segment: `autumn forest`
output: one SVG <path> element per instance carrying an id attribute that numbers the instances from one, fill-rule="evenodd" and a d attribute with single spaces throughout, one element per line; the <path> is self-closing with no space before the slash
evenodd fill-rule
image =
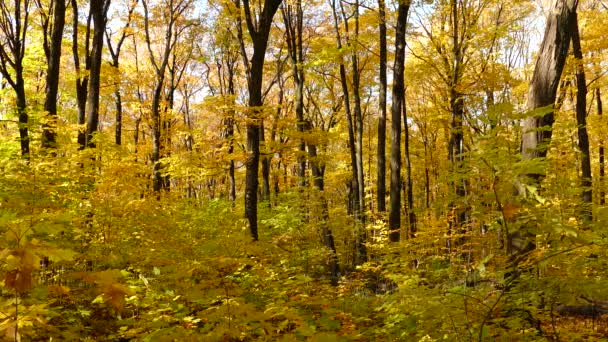
<path id="1" fill-rule="evenodd" d="M 608 122 L 602 111 L 608 90 L 608 2 L 595 0 L 0 0 L 0 339 L 8 341 L 581 341 L 608 339 L 608 217 L 605 146 L 608 142 Z"/>

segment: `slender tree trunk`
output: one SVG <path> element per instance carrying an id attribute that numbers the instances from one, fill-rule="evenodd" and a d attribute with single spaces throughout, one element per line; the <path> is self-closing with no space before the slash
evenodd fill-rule
<path id="1" fill-rule="evenodd" d="M 406 213 L 408 220 L 408 225 L 407 238 L 414 238 L 417 231 L 416 215 L 414 211 L 413 183 L 412 180 L 412 170 L 409 141 L 410 141 L 408 120 L 407 113 L 407 106 L 405 100 L 405 96 L 404 94 L 403 106 L 404 138 L 404 149 L 405 159 L 406 177 L 405 186 L 407 202 Z"/>
<path id="2" fill-rule="evenodd" d="M 228 118 L 225 119 L 225 138 L 228 139 L 229 146 L 228 153 L 231 157 L 229 163 L 229 168 L 228 172 L 229 180 L 229 200 L 234 204 L 236 197 L 235 167 L 235 163 L 232 155 L 234 152 L 234 118 L 235 114 L 234 105 L 235 96 L 234 73 L 234 65 L 236 61 L 232 61 L 232 63 L 228 63 L 228 94 L 230 98 L 232 108 L 229 109 L 228 114 Z"/>
<path id="3" fill-rule="evenodd" d="M 18 127 L 20 138 L 20 146 L 22 157 L 29 160 L 30 147 L 29 134 L 28 128 L 29 118 L 27 111 L 27 103 L 25 89 L 25 83 L 23 73 L 23 63 L 25 55 L 26 34 L 28 30 L 30 9 L 30 0 L 19 0 L 13 2 L 13 11 L 11 14 L 9 5 L 3 5 L 0 14 L 0 36 L 2 36 L 2 42 L 0 45 L 0 74 L 3 80 L 7 82 L 13 89 L 15 93 L 16 101 L 15 111 L 18 118 Z"/>
<path id="4" fill-rule="evenodd" d="M 605 156 L 604 143 L 603 139 L 600 139 L 599 144 L 599 156 L 598 160 L 599 168 L 599 204 L 603 206 L 606 202 L 606 196 L 604 187 L 605 171 Z M 600 88 L 596 88 L 596 98 L 597 110 L 598 116 L 602 117 L 603 113 L 603 106 L 601 96 L 601 92 Z"/>
<path id="5" fill-rule="evenodd" d="M 111 64 L 116 70 L 116 72 L 120 74 L 120 68 L 119 70 L 121 48 L 127 36 L 127 29 L 131 26 L 132 15 L 137 4 L 137 0 L 129 7 L 128 11 L 127 22 L 115 47 L 112 45 L 111 32 L 106 31 L 107 46 L 112 60 Z M 116 111 L 115 122 L 115 142 L 118 146 L 122 144 L 122 118 L 123 110 L 121 90 L 121 86 L 120 82 L 116 86 L 114 94 L 115 98 L 115 107 Z"/>
<path id="6" fill-rule="evenodd" d="M 306 158 L 306 147 L 303 135 L 305 130 L 304 107 L 304 84 L 303 55 L 303 43 L 302 39 L 303 23 L 303 14 L 301 0 L 297 0 L 295 4 L 283 6 L 282 13 L 286 29 L 286 38 L 295 86 L 295 100 L 296 126 L 297 130 L 300 135 L 298 146 L 299 152 L 297 156 L 298 165 L 299 186 L 305 186 L 306 182 L 305 178 Z"/>
<path id="7" fill-rule="evenodd" d="M 262 120 L 259 127 L 260 131 L 260 143 L 263 147 L 262 160 L 262 201 L 269 205 L 270 205 L 270 167 L 271 153 L 268 149 L 265 140 L 265 133 L 264 124 Z"/>
<path id="8" fill-rule="evenodd" d="M 353 182 L 353 191 L 356 192 L 357 208 L 359 210 L 354 211 L 360 224 L 357 226 L 356 239 L 356 263 L 364 262 L 367 257 L 366 243 L 367 237 L 365 226 L 365 191 L 364 176 L 363 153 L 363 122 L 360 93 L 360 76 L 358 52 L 359 26 L 359 0 L 355 0 L 353 5 L 354 9 L 354 43 L 351 39 L 349 29 L 349 18 L 344 9 L 342 2 L 340 3 L 346 36 L 347 45 L 352 48 L 351 55 L 351 60 L 353 112 L 352 123 L 353 121 L 354 147 Z"/>
<path id="9" fill-rule="evenodd" d="M 260 151 L 260 134 L 261 106 L 263 105 L 262 88 L 264 62 L 272 20 L 282 0 L 265 0 L 259 18 L 254 18 L 250 6 L 249 0 L 243 0 L 243 7 L 247 28 L 253 44 L 253 54 L 250 61 L 247 57 L 240 21 L 238 27 L 243 61 L 247 71 L 247 82 L 249 97 L 248 106 L 247 141 L 247 147 L 248 153 L 246 162 L 245 207 L 245 215 L 249 222 L 250 232 L 254 241 L 258 241 L 257 206 L 257 197 Z M 236 0 L 237 7 L 240 12 L 240 1 Z"/>
<path id="10" fill-rule="evenodd" d="M 409 2 L 399 2 L 395 42 L 395 58 L 393 68 L 392 102 L 391 111 L 391 174 L 390 197 L 389 228 L 390 229 L 389 238 L 390 242 L 397 242 L 400 240 L 401 220 L 400 210 L 401 206 L 401 116 L 405 106 L 404 66 L 405 60 L 406 34 L 407 18 L 409 10 Z"/>
<path id="11" fill-rule="evenodd" d="M 99 117 L 100 83 L 101 75 L 102 52 L 104 43 L 104 37 L 106 25 L 108 8 L 111 0 L 90 0 L 90 9 L 93 21 L 93 35 L 88 89 L 87 102 L 87 124 L 86 147 L 95 147 L 93 141 L 93 134 L 98 131 Z"/>
<path id="12" fill-rule="evenodd" d="M 351 160 L 351 166 L 353 175 L 349 185 L 349 212 L 357 216 L 359 215 L 358 184 L 358 180 L 356 164 L 355 132 L 353 121 L 350 100 L 350 95 L 348 87 L 348 82 L 345 65 L 343 60 L 340 60 L 339 71 L 344 104 L 348 130 L 348 142 Z M 340 32 L 338 14 L 337 16 L 336 0 L 332 0 L 332 11 L 334 22 L 334 27 L 336 34 L 337 48 L 342 50 L 342 40 Z"/>
<path id="13" fill-rule="evenodd" d="M 151 161 L 153 164 L 153 188 L 154 192 L 158 192 L 162 189 L 163 181 L 161 174 L 161 165 L 160 161 L 161 149 L 161 123 L 160 102 L 163 86 L 164 76 L 161 76 L 157 81 L 154 92 L 152 104 L 152 148 Z"/>
<path id="14" fill-rule="evenodd" d="M 65 19 L 66 5 L 65 0 L 53 0 L 53 23 L 52 27 L 51 40 L 47 62 L 46 89 L 45 96 L 44 109 L 47 114 L 47 123 L 43 124 L 42 141 L 43 148 L 50 148 L 55 147 L 56 141 L 56 132 L 55 132 L 57 116 L 57 101 L 60 67 L 61 49 L 63 32 L 65 24 Z"/>
<path id="15" fill-rule="evenodd" d="M 87 17 L 85 36 L 84 40 L 85 44 L 84 52 L 85 62 L 84 70 L 82 71 L 79 53 L 79 47 L 78 43 L 80 40 L 78 36 L 79 21 L 78 20 L 78 5 L 77 0 L 71 0 L 71 5 L 73 14 L 72 31 L 72 51 L 76 75 L 76 92 L 78 112 L 77 122 L 79 126 L 77 140 L 79 145 L 79 149 L 84 149 L 86 145 L 86 128 L 84 128 L 86 117 L 86 105 L 88 89 L 88 72 L 90 69 L 90 30 L 92 17 L 90 11 Z"/>
<path id="16" fill-rule="evenodd" d="M 22 71 L 17 72 L 15 94 L 16 92 L 16 106 L 18 117 L 19 125 L 20 141 L 21 153 L 24 158 L 29 159 L 30 149 L 28 126 L 29 116 L 28 118 L 25 88 L 24 81 Z M 21 69 L 20 67 L 16 69 Z"/>
<path id="17" fill-rule="evenodd" d="M 572 46 L 576 64 L 576 76 L 577 90 L 576 113 L 578 140 L 578 144 L 581 154 L 582 186 L 583 187 L 582 198 L 584 203 L 583 216 L 588 221 L 592 220 L 592 215 L 591 206 L 593 197 L 592 194 L 592 179 L 590 157 L 589 137 L 588 137 L 586 117 L 587 103 L 586 99 L 587 95 L 587 89 L 586 80 L 583 62 L 583 57 L 580 40 L 580 35 L 578 23 L 577 12 L 573 10 L 571 22 Z"/>
<path id="18" fill-rule="evenodd" d="M 387 91 L 387 47 L 386 10 L 384 0 L 378 0 L 379 16 L 380 62 L 380 73 L 379 107 L 380 115 L 378 123 L 377 162 L 377 202 L 378 212 L 386 212 L 386 153 L 385 149 L 386 139 L 386 123 L 387 107 L 386 103 Z"/>
<path id="19" fill-rule="evenodd" d="M 365 261 L 367 252 L 365 245 L 367 239 L 365 227 L 365 214 L 366 210 L 365 201 L 365 195 L 363 143 L 363 136 L 364 132 L 360 93 L 360 80 L 361 76 L 359 68 L 358 48 L 356 46 L 351 53 L 352 83 L 353 104 L 354 106 L 353 111 L 355 122 L 355 129 L 356 137 L 355 142 L 358 196 L 360 213 L 359 217 L 363 227 L 360 228 L 358 245 L 359 261 Z M 355 21 L 355 44 L 358 44 L 359 34 L 359 0 L 356 0 L 354 5 L 355 7 L 355 13 L 354 17 Z"/>
<path id="20" fill-rule="evenodd" d="M 464 101 L 463 94 L 457 89 L 460 85 L 462 73 L 463 53 L 463 49 L 459 24 L 459 2 L 456 0 L 451 0 L 452 32 L 452 50 L 453 66 L 451 72 L 449 83 L 450 94 L 449 95 L 449 100 L 451 116 L 450 127 L 450 139 L 448 145 L 448 157 L 453 172 L 457 180 L 451 182 L 456 199 L 455 201 L 461 200 L 463 201 L 466 195 L 466 182 L 463 176 L 462 171 L 464 159 L 463 133 L 464 109 Z M 467 211 L 463 206 L 453 202 L 450 206 L 453 214 L 449 224 L 448 236 L 454 234 L 457 228 L 461 234 L 465 234 L 465 226 L 467 219 Z M 448 239 L 448 244 L 451 249 L 452 241 Z"/>

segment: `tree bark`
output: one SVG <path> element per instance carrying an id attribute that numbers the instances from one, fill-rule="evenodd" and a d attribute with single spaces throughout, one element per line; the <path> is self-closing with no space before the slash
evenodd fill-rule
<path id="1" fill-rule="evenodd" d="M 90 11 L 93 21 L 93 39 L 91 45 L 90 68 L 87 99 L 87 122 L 86 147 L 95 147 L 93 140 L 93 135 L 97 132 L 99 123 L 99 109 L 102 53 L 104 42 L 104 37 L 107 19 L 107 13 L 111 0 L 90 0 Z"/>
<path id="2" fill-rule="evenodd" d="M 578 140 L 578 144 L 581 154 L 581 167 L 582 175 L 581 184 L 583 188 L 582 197 L 584 208 L 583 206 L 582 213 L 585 220 L 592 221 L 592 216 L 591 206 L 592 200 L 592 175 L 591 170 L 589 141 L 586 118 L 587 114 L 587 87 L 580 38 L 580 33 L 578 23 L 577 11 L 573 11 L 571 22 L 572 45 L 576 66 L 576 81 L 577 85 L 576 112 Z"/>
<path id="3" fill-rule="evenodd" d="M 111 66 L 115 68 L 115 72 L 120 73 L 119 64 L 120 66 L 120 55 L 122 46 L 127 36 L 127 30 L 130 26 L 133 12 L 137 3 L 135 0 L 132 5 L 129 7 L 127 21 L 119 39 L 115 47 L 112 45 L 111 32 L 106 31 L 106 39 L 109 52 L 112 59 Z M 121 86 L 120 81 L 116 86 L 114 94 L 115 98 L 115 107 L 116 111 L 115 120 L 115 141 L 116 145 L 122 145 L 122 118 L 123 110 L 122 103 Z"/>
<path id="4" fill-rule="evenodd" d="M 546 157 L 548 146 L 550 142 L 554 117 L 554 107 L 557 94 L 557 90 L 566 60 L 570 43 L 572 23 L 578 2 L 577 0 L 555 0 L 548 18 L 543 40 L 538 55 L 528 94 L 527 107 L 528 111 L 543 110 L 543 113 L 535 113 L 524 120 L 521 148 L 522 160 L 532 160 Z M 513 245 L 514 236 L 524 241 L 520 244 L 526 247 L 520 252 L 515 252 L 512 259 L 514 264 L 518 264 L 529 251 L 535 249 L 534 233 L 523 230 L 512 232 L 508 239 L 507 248 L 508 252 Z M 536 171 L 524 175 L 529 182 L 538 185 L 545 173 Z M 522 194 L 526 189 L 520 185 L 517 190 Z"/>
<path id="5" fill-rule="evenodd" d="M 405 62 L 406 34 L 407 18 L 409 10 L 409 3 L 401 1 L 399 4 L 395 39 L 395 58 L 393 68 L 392 102 L 391 111 L 391 172 L 389 226 L 389 240 L 392 242 L 399 242 L 401 233 L 401 217 L 400 213 L 401 207 L 401 117 L 405 105 L 404 66 Z"/>
<path id="6" fill-rule="evenodd" d="M 165 85 L 165 75 L 175 43 L 177 39 L 177 34 L 174 30 L 178 18 L 189 8 L 190 1 L 171 1 L 167 19 L 166 23 L 164 45 L 160 55 L 156 57 L 153 51 L 149 26 L 150 22 L 147 0 L 142 0 L 142 4 L 144 8 L 144 19 L 145 41 L 149 55 L 149 59 L 155 71 L 156 77 L 152 99 L 151 118 L 152 116 L 152 148 L 151 161 L 153 164 L 153 189 L 157 194 L 163 187 L 168 188 L 167 179 L 162 177 L 161 172 L 162 166 L 160 160 L 163 141 L 161 135 L 163 123 L 161 116 L 161 104 L 163 92 Z M 171 97 L 171 93 L 176 88 L 172 85 L 168 96 Z M 168 129 L 167 123 L 164 122 L 165 128 Z M 179 30 L 180 34 L 185 31 Z"/>
<path id="7" fill-rule="evenodd" d="M 387 107 L 386 103 L 387 91 L 387 37 L 385 0 L 378 0 L 379 18 L 380 59 L 379 74 L 380 83 L 379 96 L 379 107 L 380 115 L 378 123 L 377 160 L 377 208 L 378 212 L 386 212 L 386 153 L 385 149 L 386 141 L 386 123 Z"/>
<path id="8" fill-rule="evenodd" d="M 65 0 L 53 0 L 53 16 L 52 29 L 50 43 L 48 47 L 46 84 L 45 95 L 44 110 L 47 114 L 47 123 L 43 124 L 42 141 L 42 148 L 55 148 L 56 140 L 57 101 L 59 80 L 62 39 L 65 22 L 66 5 Z"/>
<path id="9" fill-rule="evenodd" d="M 599 167 L 599 204 L 603 206 L 606 202 L 606 195 L 604 187 L 605 171 L 605 158 L 604 141 L 600 138 L 599 145 L 599 149 L 598 153 L 599 153 L 598 161 Z M 602 117 L 603 113 L 603 106 L 601 96 L 601 92 L 600 88 L 596 88 L 596 98 L 597 110 L 598 116 Z"/>
<path id="10" fill-rule="evenodd" d="M 404 93 L 403 107 L 404 137 L 404 143 L 405 165 L 406 170 L 405 193 L 407 199 L 406 214 L 408 221 L 408 228 L 406 236 L 409 238 L 414 238 L 417 231 L 417 222 L 416 215 L 414 211 L 413 183 L 412 180 L 412 168 L 411 164 L 409 127 L 407 113 L 407 105 L 405 101 L 405 95 Z"/>
<path id="11" fill-rule="evenodd" d="M 23 72 L 23 62 L 25 55 L 25 50 L 26 34 L 29 26 L 30 0 L 16 0 L 14 4 L 12 16 L 8 9 L 4 7 L 0 14 L 3 24 L 0 32 L 4 37 L 8 44 L 0 44 L 0 73 L 2 76 L 14 90 L 16 98 L 16 104 L 15 108 L 18 119 L 18 127 L 20 138 L 20 148 L 22 157 L 29 160 L 30 149 L 29 132 L 28 127 L 29 117 L 27 111 L 27 102 L 25 90 L 25 84 Z"/>
<path id="12" fill-rule="evenodd" d="M 85 45 L 84 52 L 85 63 L 83 71 L 81 68 L 81 63 L 79 53 L 79 47 L 78 43 L 80 40 L 78 36 L 79 29 L 78 12 L 78 7 L 77 0 L 71 0 L 71 5 L 73 14 L 72 31 L 72 51 L 76 75 L 76 92 L 78 112 L 77 121 L 79 127 L 77 140 L 79 145 L 79 149 L 84 149 L 86 145 L 86 128 L 84 127 L 86 118 L 86 107 L 88 88 L 88 72 L 90 69 L 90 32 L 92 16 L 90 10 L 87 19 L 85 35 L 84 41 Z"/>
<path id="13" fill-rule="evenodd" d="M 448 84 L 449 88 L 449 102 L 451 118 L 450 125 L 450 139 L 448 143 L 448 158 L 450 162 L 451 169 L 457 181 L 450 181 L 456 198 L 450 206 L 453 214 L 449 224 L 448 235 L 453 235 L 458 228 L 460 234 L 465 234 L 465 224 L 467 220 L 467 211 L 462 205 L 458 205 L 456 201 L 465 199 L 466 193 L 466 182 L 462 175 L 462 171 L 464 159 L 464 147 L 463 142 L 464 136 L 463 125 L 465 108 L 463 95 L 459 89 L 461 81 L 464 57 L 464 48 L 459 21 L 459 9 L 457 0 L 451 0 L 452 40 L 452 52 L 453 64 L 449 78 Z M 448 239 L 448 244 L 451 249 L 452 241 Z M 460 237 L 458 240 L 463 241 Z"/>
<path id="14" fill-rule="evenodd" d="M 295 100 L 296 126 L 297 130 L 300 135 L 298 146 L 299 152 L 297 156 L 298 168 L 299 185 L 303 187 L 306 183 L 305 177 L 306 161 L 306 148 L 305 141 L 303 136 L 305 131 L 304 106 L 304 87 L 305 77 L 303 67 L 303 42 L 302 38 L 303 28 L 303 13 L 301 0 L 297 0 L 294 5 L 289 5 L 283 6 L 282 11 L 283 18 L 286 30 L 286 39 L 289 57 L 291 61 L 292 70 L 295 86 Z"/>
<path id="15" fill-rule="evenodd" d="M 526 108 L 531 111 L 547 107 L 547 113 L 540 115 L 531 115 L 524 120 L 521 148 L 521 152 L 523 160 L 529 160 L 546 157 L 548 145 L 551 139 L 554 116 L 553 108 L 556 98 L 557 90 L 568 52 L 571 36 L 570 28 L 571 28 L 572 13 L 576 10 L 578 0 L 556 0 L 548 17 L 543 40 L 538 55 L 532 80 L 529 88 Z M 538 182 L 543 175 L 538 173 L 527 174 L 533 181 Z"/>
<path id="16" fill-rule="evenodd" d="M 260 150 L 260 130 L 261 108 L 263 104 L 262 89 L 264 60 L 273 18 L 282 0 L 265 0 L 262 9 L 258 18 L 254 18 L 250 5 L 249 0 L 243 0 L 243 9 L 247 28 L 253 44 L 253 54 L 250 62 L 247 56 L 240 20 L 237 24 L 242 56 L 246 69 L 249 98 L 248 102 L 247 145 L 248 154 L 246 162 L 245 215 L 249 222 L 250 233 L 254 241 L 258 241 L 257 208 L 257 196 Z M 236 0 L 236 5 L 240 12 L 240 0 Z"/>
<path id="17" fill-rule="evenodd" d="M 345 65 L 343 60 L 341 57 L 339 68 L 340 79 L 342 91 L 348 130 L 348 143 L 351 160 L 352 178 L 348 185 L 349 189 L 348 212 L 356 217 L 359 215 L 358 184 L 358 180 L 356 164 L 355 132 L 350 102 L 350 96 L 348 86 L 348 82 Z M 336 0 L 332 0 L 332 11 L 334 22 L 334 27 L 336 35 L 337 46 L 340 51 L 343 48 L 339 25 L 339 21 L 337 13 Z"/>

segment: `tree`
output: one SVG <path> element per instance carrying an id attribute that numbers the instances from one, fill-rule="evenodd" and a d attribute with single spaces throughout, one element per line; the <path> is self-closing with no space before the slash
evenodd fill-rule
<path id="1" fill-rule="evenodd" d="M 294 5 L 289 4 L 285 4 L 281 10 L 285 27 L 285 32 L 289 58 L 291 62 L 293 78 L 296 87 L 295 92 L 295 106 L 297 131 L 302 135 L 299 139 L 298 169 L 299 185 L 303 187 L 306 183 L 305 177 L 306 161 L 305 153 L 306 147 L 305 141 L 303 136 L 306 125 L 304 117 L 304 84 L 305 82 L 303 48 L 303 13 L 301 0 L 297 0 Z"/>
<path id="2" fill-rule="evenodd" d="M 105 30 L 107 21 L 107 15 L 111 0 L 90 0 L 90 15 L 93 21 L 93 36 L 91 44 L 90 67 L 88 81 L 87 105 L 86 109 L 87 115 L 87 125 L 85 146 L 89 147 L 95 147 L 93 140 L 93 134 L 98 131 L 101 74 L 102 54 L 103 50 Z"/>
<path id="3" fill-rule="evenodd" d="M 158 55 L 154 52 L 153 37 L 150 28 L 151 17 L 148 4 L 148 0 L 142 0 L 142 4 L 144 9 L 144 27 L 145 41 L 149 56 L 149 60 L 155 72 L 155 80 L 152 97 L 151 111 L 152 127 L 152 150 L 151 161 L 153 164 L 153 190 L 158 193 L 162 188 L 164 183 L 161 173 L 161 164 L 160 160 L 161 156 L 162 132 L 161 104 L 163 92 L 165 85 L 165 80 L 170 58 L 180 34 L 184 32 L 184 26 L 177 28 L 178 21 L 190 7 L 192 2 L 191 0 L 169 0 L 162 5 L 167 6 L 154 14 L 156 15 L 154 19 L 163 20 L 164 28 L 163 37 L 160 43 L 162 47 Z"/>
<path id="4" fill-rule="evenodd" d="M 570 43 L 573 14 L 578 4 L 578 0 L 556 0 L 553 4 L 548 17 L 543 39 L 536 62 L 533 76 L 529 87 L 528 98 L 526 106 L 527 110 L 532 111 L 544 108 L 548 108 L 543 115 L 531 115 L 524 120 L 521 149 L 521 153 L 524 160 L 530 160 L 546 157 L 548 147 L 552 133 L 551 129 L 554 122 L 554 115 L 553 108 L 556 98 L 557 90 L 566 59 Z M 529 174 L 531 180 L 537 182 L 542 178 L 542 174 L 536 171 Z"/>
<path id="5" fill-rule="evenodd" d="M 604 205 L 606 200 L 605 197 L 604 185 L 605 169 L 605 149 L 604 145 L 603 140 L 600 139 L 598 153 L 599 175 L 599 182 L 600 186 L 599 197 L 599 204 Z M 598 116 L 603 117 L 603 105 L 601 97 L 601 92 L 600 88 L 596 88 L 596 103 Z"/>
<path id="6" fill-rule="evenodd" d="M 90 33 L 92 17 L 90 13 L 87 15 L 85 37 L 81 40 L 79 37 L 79 13 L 77 0 L 71 0 L 72 16 L 73 16 L 72 27 L 72 51 L 74 66 L 76 74 L 75 84 L 78 110 L 77 122 L 79 126 L 77 138 L 80 150 L 86 148 L 86 128 L 84 128 L 86 117 L 86 105 L 88 94 L 88 87 L 89 73 L 91 66 Z M 79 48 L 79 42 L 84 40 L 84 70 L 82 69 Z"/>
<path id="7" fill-rule="evenodd" d="M 126 39 L 130 35 L 129 30 L 131 25 L 132 17 L 138 0 L 134 0 L 128 7 L 128 13 L 125 24 L 121 31 L 119 38 L 115 45 L 112 44 L 112 38 L 113 33 L 110 29 L 106 29 L 106 38 L 107 46 L 111 59 L 111 66 L 116 69 L 116 73 L 120 73 L 119 64 L 120 66 L 120 58 L 122 47 Z M 121 90 L 121 86 L 120 75 L 117 80 L 119 80 L 114 92 L 116 113 L 115 120 L 115 142 L 118 146 L 122 144 L 122 122 L 123 108 Z"/>
<path id="8" fill-rule="evenodd" d="M 395 57 L 393 69 L 393 82 L 392 95 L 391 118 L 392 131 L 391 140 L 391 173 L 389 226 L 390 232 L 389 238 L 391 242 L 396 242 L 400 240 L 401 215 L 400 217 L 401 204 L 401 117 L 405 110 L 405 97 L 404 74 L 407 18 L 409 10 L 409 2 L 401 1 L 399 2 L 395 42 Z M 407 121 L 403 124 L 408 125 Z"/>
<path id="9" fill-rule="evenodd" d="M 378 212 L 386 212 L 386 153 L 385 149 L 386 141 L 386 121 L 387 107 L 386 103 L 387 91 L 387 44 L 386 13 L 386 6 L 384 0 L 378 0 L 379 24 L 380 55 L 379 74 L 380 87 L 379 92 L 379 109 L 380 115 L 378 123 L 377 152 L 377 208 Z"/>
<path id="10" fill-rule="evenodd" d="M 256 16 L 255 9 L 250 4 L 249 0 L 243 0 L 242 10 L 247 29 L 253 45 L 253 54 L 250 60 L 246 50 L 241 24 L 241 0 L 236 0 L 235 4 L 239 12 L 238 16 L 239 20 L 237 24 L 238 34 L 241 47 L 241 52 L 246 73 L 249 98 L 248 102 L 247 145 L 248 155 L 246 163 L 245 213 L 249 223 L 250 232 L 254 241 L 258 240 L 257 213 L 257 195 L 260 152 L 260 115 L 263 104 L 262 93 L 262 86 L 264 62 L 272 20 L 282 0 L 265 0 Z"/>
<path id="11" fill-rule="evenodd" d="M 577 87 L 576 106 L 576 116 L 577 126 L 578 144 L 581 154 L 582 188 L 583 186 L 582 199 L 587 206 L 591 204 L 593 199 L 592 192 L 591 158 L 590 154 L 589 139 L 587 131 L 587 103 L 586 99 L 587 95 L 587 86 L 583 62 L 583 58 L 577 12 L 575 8 L 571 13 L 570 28 L 570 32 L 572 36 L 572 47 L 576 65 L 576 83 Z M 583 215 L 586 220 L 591 221 L 592 217 L 591 207 L 585 207 L 583 210 Z"/>
<path id="12" fill-rule="evenodd" d="M 54 147 L 56 142 L 56 134 L 54 130 L 56 125 L 57 113 L 57 101 L 60 71 L 61 48 L 65 23 L 66 0 L 52 0 L 51 5 L 53 19 L 51 23 L 47 15 L 43 20 L 44 49 L 47 62 L 46 87 L 44 105 L 44 109 L 47 114 L 47 123 L 43 125 L 42 140 L 42 146 L 46 148 Z M 38 6 L 42 11 L 42 3 L 38 0 Z M 50 43 L 49 40 L 49 32 L 50 34 Z"/>
<path id="13" fill-rule="evenodd" d="M 366 245 L 367 235 L 365 231 L 365 201 L 363 159 L 363 119 L 361 107 L 360 88 L 360 76 L 358 51 L 359 19 L 359 0 L 352 4 L 353 13 L 347 14 L 343 1 L 339 0 L 339 4 L 332 0 L 331 4 L 338 50 L 348 49 L 350 53 L 351 84 L 349 89 L 349 79 L 347 79 L 346 64 L 340 55 L 340 77 L 343 94 L 343 99 L 348 128 L 352 175 L 349 198 L 349 210 L 353 213 L 356 220 L 356 241 L 355 246 L 356 254 L 355 263 L 363 262 L 367 256 L 367 249 Z M 340 18 L 338 14 L 338 4 L 344 29 L 346 47 L 343 46 L 340 25 Z M 351 38 L 349 20 L 352 15 L 354 19 L 354 32 Z"/>
<path id="14" fill-rule="evenodd" d="M 2 35 L 0 38 L 0 73 L 12 88 L 15 94 L 16 100 L 15 108 L 18 119 L 21 155 L 25 158 L 29 158 L 30 148 L 30 143 L 28 129 L 28 123 L 27 102 L 25 90 L 24 67 L 23 63 L 25 55 L 26 41 L 26 36 L 29 26 L 30 4 L 30 0 L 15 0 L 13 1 L 3 1 L 0 5 L 0 31 Z"/>

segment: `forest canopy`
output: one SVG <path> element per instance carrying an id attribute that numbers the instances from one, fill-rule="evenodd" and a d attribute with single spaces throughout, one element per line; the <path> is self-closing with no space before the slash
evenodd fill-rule
<path id="1" fill-rule="evenodd" d="M 605 148 L 608 123 L 603 113 L 608 65 L 608 3 L 600 0 L 307 0 L 5 0 L 0 3 L 0 334 L 2 340 L 197 341 L 462 341 L 466 340 L 565 341 L 602 340 L 608 338 L 608 251 Z"/>

